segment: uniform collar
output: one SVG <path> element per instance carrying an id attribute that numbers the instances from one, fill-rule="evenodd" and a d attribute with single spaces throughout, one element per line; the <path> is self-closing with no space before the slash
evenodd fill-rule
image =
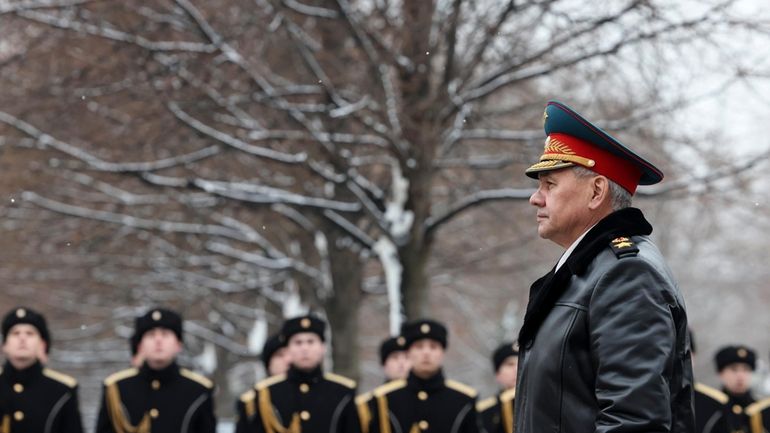
<path id="1" fill-rule="evenodd" d="M 424 390 L 427 391 L 435 391 L 445 387 L 445 380 L 442 369 L 439 369 L 439 371 L 431 377 L 427 379 L 418 378 L 413 372 L 410 371 L 407 381 L 409 387 L 416 391 Z"/>
<path id="2" fill-rule="evenodd" d="M 27 368 L 22 370 L 17 369 L 7 360 L 3 368 L 3 375 L 7 377 L 9 382 L 26 384 L 39 377 L 42 375 L 43 366 L 39 361 Z"/>
<path id="3" fill-rule="evenodd" d="M 745 408 L 756 401 L 751 392 L 751 390 L 743 394 L 734 394 L 730 392 L 724 388 L 722 388 L 723 392 L 729 397 L 729 404 L 734 405 L 739 405 Z"/>
<path id="4" fill-rule="evenodd" d="M 149 381 L 159 380 L 162 384 L 168 382 L 179 376 L 179 368 L 175 361 L 168 366 L 159 370 L 152 369 L 146 362 L 140 367 L 140 375 Z"/>
<path id="5" fill-rule="evenodd" d="M 302 383 L 318 383 L 323 377 L 323 373 L 322 369 L 320 365 L 314 369 L 309 371 L 303 371 L 298 369 L 292 365 L 289 369 L 287 373 L 287 379 L 293 382 Z"/>

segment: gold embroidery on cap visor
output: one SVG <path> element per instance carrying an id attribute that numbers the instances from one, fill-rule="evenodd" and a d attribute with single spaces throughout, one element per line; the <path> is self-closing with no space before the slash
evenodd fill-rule
<path id="1" fill-rule="evenodd" d="M 534 164 L 524 171 L 526 174 L 544 171 L 550 171 L 573 166 L 577 164 L 587 168 L 594 167 L 596 163 L 594 160 L 577 155 L 567 144 L 553 137 L 549 137 L 545 139 L 544 153 L 540 158 L 540 162 Z"/>

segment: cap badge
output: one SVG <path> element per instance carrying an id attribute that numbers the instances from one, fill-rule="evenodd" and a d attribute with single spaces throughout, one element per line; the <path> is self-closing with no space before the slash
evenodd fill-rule
<path id="1" fill-rule="evenodd" d="M 406 342 L 404 337 L 403 336 L 399 336 L 396 341 L 398 346 L 405 346 Z"/>
<path id="2" fill-rule="evenodd" d="M 420 328 L 421 333 L 426 334 L 427 334 L 430 332 L 430 328 L 431 329 L 429 324 L 422 324 Z"/>
<path id="3" fill-rule="evenodd" d="M 20 308 L 16 310 L 16 314 L 17 318 L 24 318 L 27 314 L 26 310 L 22 308 Z"/>
<path id="4" fill-rule="evenodd" d="M 548 118 L 548 114 L 547 111 L 544 111 L 543 116 L 543 124 L 545 125 L 546 122 Z"/>
<path id="5" fill-rule="evenodd" d="M 311 323 L 310 319 L 306 318 L 303 318 L 300 323 L 300 325 L 303 329 L 307 329 L 310 328 L 311 324 Z"/>
<path id="6" fill-rule="evenodd" d="M 162 317 L 162 313 L 159 311 L 157 310 L 152 313 L 152 316 L 151 316 L 154 321 L 159 321 Z"/>
<path id="7" fill-rule="evenodd" d="M 747 349 L 741 348 L 737 350 L 737 355 L 741 358 L 746 358 L 748 355 Z"/>

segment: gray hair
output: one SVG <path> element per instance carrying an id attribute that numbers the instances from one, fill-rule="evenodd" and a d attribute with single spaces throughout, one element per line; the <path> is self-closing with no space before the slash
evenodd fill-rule
<path id="1" fill-rule="evenodd" d="M 615 211 L 626 208 L 631 206 L 632 202 L 632 194 L 623 188 L 615 182 L 607 178 L 609 185 L 612 210 Z M 573 170 L 576 176 L 580 178 L 588 177 L 597 175 L 598 174 L 582 166 L 573 166 Z"/>

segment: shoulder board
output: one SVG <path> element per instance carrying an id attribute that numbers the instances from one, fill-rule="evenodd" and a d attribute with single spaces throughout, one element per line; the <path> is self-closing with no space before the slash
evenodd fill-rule
<path id="1" fill-rule="evenodd" d="M 357 385 L 355 381 L 346 377 L 332 373 L 325 373 L 324 378 L 328 380 L 342 385 L 346 387 L 351 389 L 355 389 Z"/>
<path id="2" fill-rule="evenodd" d="M 477 391 L 471 387 L 456 381 L 452 380 L 446 380 L 445 382 L 446 386 L 454 390 L 464 394 L 470 397 L 475 398 L 477 395 Z"/>
<path id="3" fill-rule="evenodd" d="M 500 395 L 500 400 L 504 402 L 508 402 L 514 400 L 515 398 L 515 388 L 504 391 Z"/>
<path id="4" fill-rule="evenodd" d="M 770 398 L 765 398 L 750 405 L 746 408 L 745 413 L 750 416 L 757 414 L 762 412 L 770 406 Z"/>
<path id="5" fill-rule="evenodd" d="M 356 405 L 358 405 L 367 404 L 371 399 L 373 395 L 373 393 L 372 392 L 369 392 L 356 396 L 355 401 Z"/>
<path id="6" fill-rule="evenodd" d="M 240 398 L 239 398 L 241 402 L 246 403 L 255 400 L 256 396 L 256 390 L 252 389 L 248 391 L 242 394 L 241 394 Z"/>
<path id="7" fill-rule="evenodd" d="M 134 368 L 130 368 L 113 374 L 109 376 L 105 379 L 104 384 L 108 386 L 125 379 L 134 376 L 138 374 L 138 369 Z"/>
<path id="8" fill-rule="evenodd" d="M 403 379 L 397 379 L 399 380 L 394 380 L 378 387 L 373 390 L 372 392 L 375 397 L 378 397 L 386 395 L 394 391 L 402 388 L 406 386 L 407 382 Z"/>
<path id="9" fill-rule="evenodd" d="M 610 243 L 610 247 L 618 259 L 629 257 L 634 257 L 638 255 L 639 251 L 638 247 L 635 244 L 629 237 L 621 237 L 623 236 L 614 238 Z"/>
<path id="10" fill-rule="evenodd" d="M 255 389 L 260 390 L 269 387 L 286 379 L 286 375 L 284 374 L 272 376 L 262 380 L 255 385 Z"/>
<path id="11" fill-rule="evenodd" d="M 63 384 L 71 388 L 75 388 L 77 385 L 77 380 L 73 377 L 48 368 L 44 368 L 42 372 L 45 376 Z"/>
<path id="12" fill-rule="evenodd" d="M 699 392 L 717 401 L 722 404 L 727 404 L 730 398 L 724 393 L 718 390 L 708 386 L 697 382 L 694 386 L 695 391 Z"/>
<path id="13" fill-rule="evenodd" d="M 482 412 L 487 410 L 491 408 L 497 404 L 497 398 L 495 397 L 489 397 L 477 403 L 476 408 L 477 412 Z"/>
<path id="14" fill-rule="evenodd" d="M 193 381 L 198 383 L 207 388 L 212 389 L 214 386 L 213 382 L 205 376 L 184 368 L 180 368 L 180 373 L 182 376 L 187 378 Z"/>

